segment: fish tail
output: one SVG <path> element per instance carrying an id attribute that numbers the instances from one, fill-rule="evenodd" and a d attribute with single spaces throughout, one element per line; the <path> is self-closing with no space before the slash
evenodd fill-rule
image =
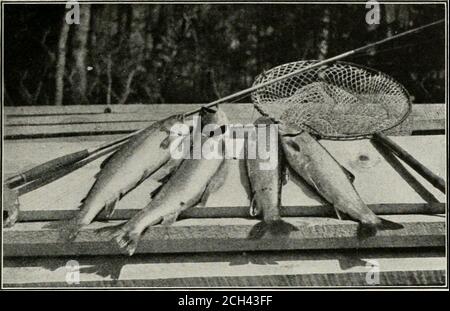
<path id="1" fill-rule="evenodd" d="M 81 201 L 80 210 L 75 217 L 71 219 L 63 221 L 56 225 L 60 230 L 60 238 L 66 242 L 70 242 L 74 240 L 84 226 L 89 224 L 92 222 L 86 216 L 86 214 L 89 209 L 88 201 L 86 198 Z"/>
<path id="2" fill-rule="evenodd" d="M 77 236 L 81 230 L 84 225 L 80 223 L 78 217 L 68 220 L 61 224 L 60 236 L 64 241 L 68 242 L 72 242 Z"/>
<path id="3" fill-rule="evenodd" d="M 250 230 L 249 237 L 251 239 L 259 239 L 263 237 L 267 233 L 271 233 L 269 234 L 277 236 L 284 235 L 289 235 L 289 233 L 294 231 L 298 231 L 298 228 L 291 224 L 281 219 L 276 219 L 278 220 L 262 221 L 258 223 Z"/>
<path id="4" fill-rule="evenodd" d="M 361 221 L 358 227 L 357 235 L 359 239 L 365 239 L 376 235 L 378 231 L 391 230 L 399 230 L 405 227 L 400 224 L 375 216 L 374 220 L 368 221 Z"/>
<path id="5" fill-rule="evenodd" d="M 120 226 L 111 232 L 110 238 L 115 240 L 119 247 L 123 249 L 127 252 L 129 256 L 132 256 L 135 252 L 139 242 L 141 236 L 141 232 L 139 232 L 129 229 L 129 226 L 125 225 Z"/>
<path id="6" fill-rule="evenodd" d="M 268 230 L 271 233 L 275 235 L 286 235 L 293 231 L 298 231 L 297 227 L 281 219 L 273 221 L 271 221 L 267 222 Z"/>

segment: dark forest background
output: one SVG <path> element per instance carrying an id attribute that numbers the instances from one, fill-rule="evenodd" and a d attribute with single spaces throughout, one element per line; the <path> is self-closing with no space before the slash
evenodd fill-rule
<path id="1" fill-rule="evenodd" d="M 280 64 L 298 60 L 327 58 L 396 33 L 444 18 L 444 5 L 382 5 L 380 25 L 368 25 L 365 21 L 366 9 L 364 5 L 150 5 L 80 4 L 81 23 L 69 25 L 64 22 L 66 10 L 64 5 L 50 4 L 36 5 L 4 5 L 4 96 L 6 105 L 49 105 L 207 102 L 250 86 L 258 73 Z M 444 24 L 423 32 L 406 37 L 347 60 L 382 71 L 394 77 L 405 86 L 417 102 L 445 102 L 445 59 Z"/>

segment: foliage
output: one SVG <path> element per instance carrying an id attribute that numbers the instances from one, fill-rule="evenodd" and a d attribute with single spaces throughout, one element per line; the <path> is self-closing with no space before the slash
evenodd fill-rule
<path id="1" fill-rule="evenodd" d="M 367 25 L 364 18 L 367 11 L 363 5 L 276 5 L 272 4 L 248 5 L 104 5 L 90 5 L 90 18 L 86 56 L 87 87 L 85 96 L 90 104 L 109 104 L 179 102 L 207 102 L 250 86 L 258 74 L 279 64 L 304 59 L 314 59 L 332 56 L 406 29 L 444 18 L 444 5 L 388 5 L 382 7 L 380 25 Z M 65 9 L 63 5 L 5 5 L 5 105 L 54 105 L 56 61 L 58 45 Z M 383 71 L 397 79 L 411 92 L 417 102 L 443 102 L 445 94 L 444 59 L 444 25 L 386 45 L 348 60 Z M 78 68 L 73 55 L 81 55 L 75 42 L 77 25 L 71 25 L 67 47 L 63 94 L 63 104 L 79 104 L 74 93 Z"/>

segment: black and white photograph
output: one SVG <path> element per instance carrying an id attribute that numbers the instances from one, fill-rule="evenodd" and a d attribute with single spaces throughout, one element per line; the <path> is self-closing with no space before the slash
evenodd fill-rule
<path id="1" fill-rule="evenodd" d="M 200 289 L 261 290 L 261 295 L 224 296 L 219 300 L 180 295 L 177 306 L 196 306 L 199 310 L 227 306 L 270 307 L 276 297 L 264 295 L 264 290 L 347 289 L 448 289 L 447 164 L 448 2 L 386 2 L 373 0 L 352 2 L 202 1 L 1 1 L 2 216 L 1 287 L 6 290 L 101 289 L 196 290 Z"/>

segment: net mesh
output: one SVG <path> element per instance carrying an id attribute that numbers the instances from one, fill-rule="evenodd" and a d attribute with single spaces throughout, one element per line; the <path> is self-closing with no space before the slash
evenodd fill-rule
<path id="1" fill-rule="evenodd" d="M 411 108 L 408 94 L 402 86 L 390 77 L 380 72 L 343 62 L 336 63 L 312 69 L 279 82 L 274 83 L 252 92 L 252 101 L 261 112 L 294 128 L 306 130 L 314 132 L 323 138 L 334 139 L 352 139 L 365 137 L 377 132 L 388 130 L 402 123 L 408 115 Z M 258 76 L 254 85 L 263 83 L 314 64 L 317 61 L 301 61 L 278 66 Z"/>

